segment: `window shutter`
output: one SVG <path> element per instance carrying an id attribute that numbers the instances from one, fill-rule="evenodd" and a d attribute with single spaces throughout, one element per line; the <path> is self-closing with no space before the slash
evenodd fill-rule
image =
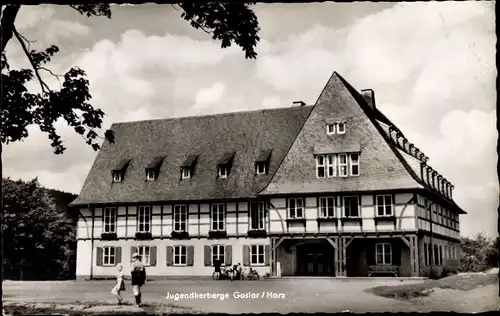
<path id="1" fill-rule="evenodd" d="M 166 265 L 168 266 L 172 266 L 173 264 L 173 247 L 171 246 L 167 246 L 166 249 Z"/>
<path id="2" fill-rule="evenodd" d="M 150 266 L 156 266 L 157 256 L 157 247 L 155 246 L 151 246 L 150 249 Z"/>
<path id="3" fill-rule="evenodd" d="M 243 251 L 243 265 L 245 266 L 249 266 L 250 264 L 250 247 L 247 245 L 243 245 L 242 249 Z"/>
<path id="4" fill-rule="evenodd" d="M 133 254 L 137 252 L 137 250 L 138 252 L 137 247 L 131 247 L 130 256 L 130 261 L 131 263 L 133 259 L 132 255 L 133 257 Z"/>
<path id="5" fill-rule="evenodd" d="M 211 251 L 210 246 L 206 245 L 205 247 L 204 245 L 204 262 L 205 266 L 211 266 Z"/>
<path id="6" fill-rule="evenodd" d="M 119 264 L 120 262 L 121 264 L 122 258 L 122 254 L 121 247 L 115 247 L 115 265 Z"/>
<path id="7" fill-rule="evenodd" d="M 97 250 L 96 261 L 96 265 L 98 266 L 102 266 L 103 264 L 103 248 L 99 247 L 97 247 L 96 252 Z"/>
<path id="8" fill-rule="evenodd" d="M 265 265 L 270 265 L 271 253 L 271 249 L 270 245 L 265 245 L 265 253 L 264 255 Z"/>
<path id="9" fill-rule="evenodd" d="M 187 266 L 193 266 L 194 264 L 194 246 L 187 246 Z"/>
<path id="10" fill-rule="evenodd" d="M 224 247 L 225 251 L 225 265 L 229 266 L 232 265 L 232 247 L 231 245 L 227 245 Z"/>

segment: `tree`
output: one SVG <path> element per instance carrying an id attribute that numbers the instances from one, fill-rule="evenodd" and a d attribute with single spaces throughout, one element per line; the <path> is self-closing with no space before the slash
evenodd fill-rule
<path id="1" fill-rule="evenodd" d="M 54 123 L 61 118 L 95 150 L 100 148 L 99 144 L 104 138 L 112 143 L 115 137 L 110 130 L 106 130 L 103 137 L 97 134 L 102 125 L 103 111 L 92 106 L 89 84 L 84 71 L 76 66 L 72 68 L 62 76 L 54 74 L 47 66 L 60 49 L 55 44 L 42 51 L 29 50 L 31 41 L 18 32 L 14 24 L 21 5 L 17 4 L 1 5 L 0 40 L 2 48 L 1 64 L 2 94 L 0 125 L 1 139 L 0 146 L 0 171 L 2 168 L 1 159 L 2 145 L 22 140 L 28 137 L 27 126 L 38 125 L 40 130 L 48 135 L 55 154 L 62 154 L 65 149 L 62 141 L 55 128 Z M 212 35 L 213 39 L 221 41 L 221 47 L 225 48 L 235 44 L 241 47 L 247 58 L 253 59 L 257 56 L 255 48 L 259 40 L 258 34 L 259 28 L 257 19 L 250 7 L 253 3 L 186 2 L 172 6 L 181 10 L 181 17 L 194 27 Z M 31 69 L 11 70 L 5 54 L 6 45 L 13 38 L 17 39 L 31 65 Z M 111 7 L 107 4 L 69 5 L 82 15 L 111 18 Z M 45 72 L 60 80 L 61 86 L 60 90 L 51 89 L 42 78 L 41 72 Z M 25 84 L 32 80 L 38 81 L 41 92 L 35 93 L 28 91 Z M 0 197 L 0 227 L 3 227 L 3 203 Z M 0 251 L 0 262 L 3 266 L 3 251 Z M 1 284 L 4 277 L 0 277 L 0 295 L 2 295 Z M 3 246 L 0 239 L 0 245 L 3 250 Z M 0 238 L 2 233 L 0 228 Z"/>
<path id="2" fill-rule="evenodd" d="M 461 239 L 461 253 L 460 255 L 461 271 L 469 271 L 478 272 L 497 265 L 498 255 L 498 239 L 492 239 L 480 233 L 473 238 L 463 237 Z"/>
<path id="3" fill-rule="evenodd" d="M 75 256 L 76 242 L 76 228 L 72 219 L 65 214 L 57 211 L 55 201 L 49 194 L 49 190 L 42 188 L 36 178 L 30 181 L 26 182 L 20 180 L 16 181 L 6 178 L 3 183 L 5 219 L 3 225 L 5 246 L 4 251 L 6 256 L 5 265 L 5 273 L 7 277 L 21 280 L 45 278 L 50 279 L 60 279 L 72 276 L 72 264 Z"/>

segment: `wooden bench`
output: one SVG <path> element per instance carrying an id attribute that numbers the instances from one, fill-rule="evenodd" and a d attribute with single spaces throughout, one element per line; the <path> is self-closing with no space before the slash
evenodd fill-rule
<path id="1" fill-rule="evenodd" d="M 368 271 L 368 276 L 370 277 L 374 274 L 392 274 L 397 277 L 399 273 L 399 268 L 398 266 L 390 265 L 370 265 Z"/>

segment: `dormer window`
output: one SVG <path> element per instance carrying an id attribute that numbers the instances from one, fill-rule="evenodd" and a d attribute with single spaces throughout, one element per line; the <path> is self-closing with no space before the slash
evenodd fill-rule
<path id="1" fill-rule="evenodd" d="M 331 123 L 327 124 L 327 134 L 330 135 L 334 134 L 335 132 L 335 124 Z"/>
<path id="2" fill-rule="evenodd" d="M 182 179 L 187 179 L 191 178 L 191 168 L 189 167 L 182 167 L 181 170 L 181 175 Z"/>
<path id="3" fill-rule="evenodd" d="M 345 122 L 330 122 L 326 124 L 326 129 L 327 135 L 340 134 L 345 134 L 346 131 L 345 126 Z"/>
<path id="4" fill-rule="evenodd" d="M 129 159 L 122 159 L 112 170 L 112 181 L 116 183 L 117 182 L 122 182 L 123 179 L 129 164 L 131 160 Z"/>
<path id="5" fill-rule="evenodd" d="M 146 179 L 149 181 L 154 181 L 156 179 L 156 175 L 154 170 L 150 169 L 149 168 L 146 172 Z"/>
<path id="6" fill-rule="evenodd" d="M 218 174 L 219 178 L 227 178 L 228 174 L 228 170 L 227 167 L 223 166 L 219 166 L 218 169 Z"/>
<path id="7" fill-rule="evenodd" d="M 338 123 L 337 124 L 337 133 L 340 134 L 345 134 L 346 130 L 345 129 L 345 124 L 344 122 L 340 122 Z"/>
<path id="8" fill-rule="evenodd" d="M 264 149 L 266 150 L 261 150 L 255 161 L 256 174 L 259 175 L 267 174 L 270 159 L 272 151 L 271 149 Z"/>
<path id="9" fill-rule="evenodd" d="M 197 160 L 199 156 L 200 155 L 194 154 L 188 156 L 181 166 L 181 179 L 189 179 L 193 176 Z"/>
<path id="10" fill-rule="evenodd" d="M 155 181 L 159 175 L 160 168 L 163 162 L 164 158 L 163 156 L 157 156 L 153 158 L 153 159 L 146 167 L 145 172 L 146 170 L 146 180 L 149 181 Z"/>
<path id="11" fill-rule="evenodd" d="M 256 173 L 259 175 L 266 174 L 266 165 L 262 162 L 258 162 L 260 163 L 256 163 Z"/>
<path id="12" fill-rule="evenodd" d="M 218 174 L 218 178 L 226 179 L 229 175 L 233 160 L 235 153 L 236 152 L 226 152 L 218 162 L 217 165 Z"/>

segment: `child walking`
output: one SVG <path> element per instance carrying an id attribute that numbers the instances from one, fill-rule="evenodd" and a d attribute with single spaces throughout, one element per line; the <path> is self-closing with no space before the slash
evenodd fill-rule
<path id="1" fill-rule="evenodd" d="M 124 278 L 123 267 L 120 263 L 119 265 L 118 263 L 117 268 L 118 271 L 116 279 L 116 284 L 113 288 L 111 292 L 111 293 L 117 297 L 118 301 L 118 305 L 122 305 L 123 299 L 120 294 L 121 291 L 125 291 L 125 285 Z"/>

